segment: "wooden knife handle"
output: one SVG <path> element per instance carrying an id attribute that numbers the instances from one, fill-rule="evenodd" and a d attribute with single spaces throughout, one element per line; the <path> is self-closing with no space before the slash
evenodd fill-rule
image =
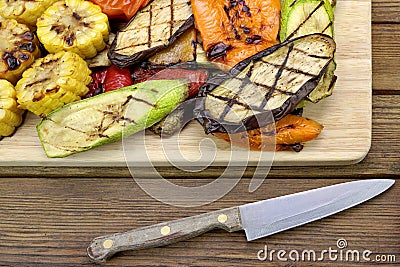
<path id="1" fill-rule="evenodd" d="M 242 230 L 240 216 L 238 207 L 225 209 L 199 215 L 159 224 L 137 229 L 131 231 L 104 236 L 95 238 L 90 244 L 87 249 L 87 255 L 92 261 L 100 263 L 105 261 L 113 255 L 118 252 L 129 250 L 136 250 L 161 246 L 189 239 L 216 228 L 224 229 L 230 232 Z"/>

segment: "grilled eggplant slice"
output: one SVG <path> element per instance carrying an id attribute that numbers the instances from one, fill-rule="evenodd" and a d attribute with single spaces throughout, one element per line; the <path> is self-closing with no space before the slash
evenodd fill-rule
<path id="1" fill-rule="evenodd" d="M 44 149 L 48 157 L 63 157 L 121 139 L 123 133 L 126 135 L 133 134 L 153 125 L 163 118 L 173 110 L 187 97 L 188 89 L 184 82 L 179 80 L 164 80 L 160 81 L 150 81 L 102 94 L 83 100 L 69 104 L 51 113 L 45 118 L 40 123 L 37 127 L 38 134 Z"/>
<path id="2" fill-rule="evenodd" d="M 122 68 L 139 63 L 141 61 L 150 57 L 161 50 L 171 45 L 180 36 L 187 30 L 194 25 L 194 20 L 192 12 L 190 0 L 169 1 L 161 0 L 155 0 L 138 12 L 128 23 L 125 27 L 118 31 L 109 51 L 108 55 L 112 63 Z"/>
<path id="3" fill-rule="evenodd" d="M 322 34 L 314 34 L 306 36 L 299 37 L 269 48 L 237 64 L 229 73 L 218 75 L 210 80 L 200 89 L 199 98 L 196 104 L 195 115 L 198 120 L 204 127 L 207 133 L 218 132 L 235 133 L 262 127 L 279 120 L 294 110 L 301 101 L 314 90 L 333 58 L 336 47 L 334 40 L 329 36 Z"/>
<path id="4" fill-rule="evenodd" d="M 194 27 L 188 30 L 179 37 L 172 45 L 157 53 L 148 59 L 149 62 L 158 65 L 165 65 L 165 66 L 188 62 L 195 61 L 196 57 L 196 31 Z"/>

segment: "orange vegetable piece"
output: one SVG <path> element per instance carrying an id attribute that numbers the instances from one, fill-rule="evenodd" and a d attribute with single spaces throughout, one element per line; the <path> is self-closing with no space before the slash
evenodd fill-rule
<path id="1" fill-rule="evenodd" d="M 240 147 L 248 148 L 252 150 L 270 150 L 274 149 L 277 151 L 288 150 L 293 150 L 291 146 L 315 139 L 321 133 L 323 126 L 317 122 L 307 118 L 289 114 L 282 119 L 275 123 L 275 134 L 271 131 L 270 126 L 252 130 L 246 132 L 234 134 L 220 133 L 214 133 L 214 135 L 224 140 Z M 275 138 L 275 149 L 274 147 L 274 142 L 273 138 Z"/>
<path id="2" fill-rule="evenodd" d="M 278 43 L 278 33 L 280 25 L 280 0 L 191 0 L 196 26 L 201 34 L 203 42 L 203 47 L 206 52 L 209 59 L 232 67 L 241 61 L 265 49 Z"/>
<path id="3" fill-rule="evenodd" d="M 137 12 L 139 10 L 145 7 L 151 0 L 89 0 L 101 7 L 103 13 L 104 13 L 111 19 L 118 18 L 128 20 L 134 16 Z"/>

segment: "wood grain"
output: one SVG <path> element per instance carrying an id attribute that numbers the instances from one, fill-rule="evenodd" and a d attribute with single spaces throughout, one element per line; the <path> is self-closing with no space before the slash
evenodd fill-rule
<path id="1" fill-rule="evenodd" d="M 60 177 L 52 179 L 0 179 L 0 265 L 23 266 L 93 266 L 85 255 L 87 246 L 94 237 L 123 231 L 216 210 L 255 201 L 347 181 L 350 180 L 298 179 L 268 180 L 254 193 L 248 193 L 249 179 L 244 179 L 227 195 L 218 201 L 206 206 L 194 208 L 176 208 L 156 201 L 148 196 L 130 179 L 65 179 Z M 273 262 L 258 262 L 256 253 L 266 245 L 271 249 L 301 250 L 306 249 L 320 250 L 336 247 L 336 240 L 343 237 L 347 240 L 349 249 L 370 250 L 376 253 L 394 254 L 400 260 L 400 225 L 398 219 L 400 212 L 400 180 L 389 191 L 361 205 L 330 217 L 284 232 L 252 242 L 246 242 L 244 232 L 228 233 L 222 230 L 215 230 L 193 239 L 164 247 L 131 252 L 124 252 L 111 259 L 105 266 L 272 266 L 310 266 L 301 264 Z M 183 179 L 175 182 L 183 186 L 193 186 L 198 180 Z M 336 262 L 324 261 L 317 266 L 345 266 Z M 346 263 L 346 266 L 360 266 L 360 264 Z"/>
<path id="2" fill-rule="evenodd" d="M 373 25 L 372 30 L 372 50 L 373 66 L 372 64 L 373 72 L 373 88 L 375 94 L 400 94 L 400 84 L 398 75 L 400 67 L 400 62 L 398 59 L 400 48 L 400 24 L 379 24 L 377 25 Z M 400 17 L 400 9 L 398 13 Z"/>
<path id="3" fill-rule="evenodd" d="M 372 3 L 372 22 L 376 24 L 377 24 L 400 23 L 400 1 L 398 0 L 373 0 Z"/>

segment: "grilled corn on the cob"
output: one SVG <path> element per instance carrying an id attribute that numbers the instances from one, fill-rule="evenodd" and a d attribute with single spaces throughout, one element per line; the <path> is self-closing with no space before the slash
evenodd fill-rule
<path id="1" fill-rule="evenodd" d="M 38 0 L 34 1 L 30 0 L 0 0 L 0 16 L 7 18 L 15 19 L 19 22 L 31 26 L 35 26 L 37 18 L 41 16 L 46 9 L 52 4 L 58 0 Z"/>
<path id="2" fill-rule="evenodd" d="M 25 71 L 16 86 L 17 96 L 17 100 L 21 108 L 26 109 L 40 116 L 44 116 L 56 109 L 68 103 L 80 100 L 81 96 L 85 95 L 88 91 L 87 85 L 91 82 L 90 71 L 85 61 L 75 53 L 62 51 L 55 54 L 50 54 L 43 58 L 36 60 L 32 67 Z"/>
<path id="3" fill-rule="evenodd" d="M 88 1 L 78 0 L 67 0 L 57 2 L 50 6 L 37 21 L 37 33 L 39 39 L 47 50 L 51 53 L 55 53 L 61 51 L 70 51 L 78 54 L 83 58 L 91 58 L 106 47 L 106 42 L 109 36 L 109 26 L 108 17 L 102 12 L 100 7 Z"/>
<path id="4" fill-rule="evenodd" d="M 26 25 L 18 23 L 15 19 L 7 19 L 0 22 L 0 79 L 5 79 L 14 84 L 21 76 L 23 71 L 33 63 L 35 59 L 39 57 L 40 53 L 38 41 L 34 34 Z"/>
<path id="5" fill-rule="evenodd" d="M 23 110 L 17 108 L 16 95 L 15 89 L 11 83 L 4 79 L 0 79 L 0 138 L 5 136 L 9 136 L 14 133 L 15 129 L 21 124 L 22 118 Z"/>

